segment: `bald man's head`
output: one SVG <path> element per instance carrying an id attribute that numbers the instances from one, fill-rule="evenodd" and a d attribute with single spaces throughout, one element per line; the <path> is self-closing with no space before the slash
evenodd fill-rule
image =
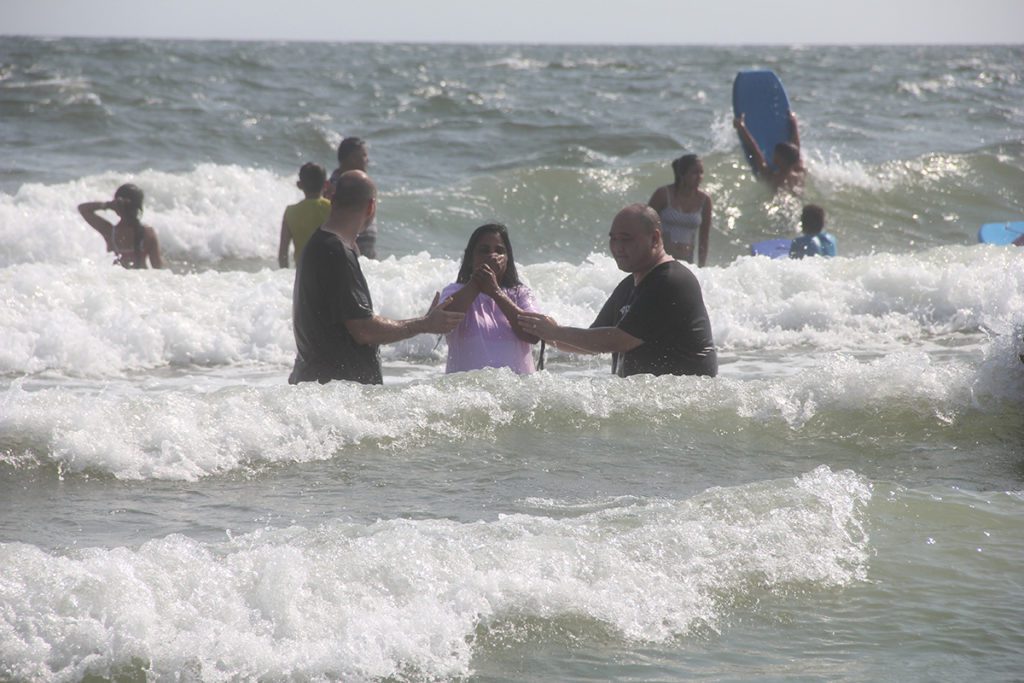
<path id="1" fill-rule="evenodd" d="M 635 274 L 647 272 L 665 256 L 660 230 L 660 220 L 657 213 L 649 207 L 641 204 L 632 204 L 621 210 L 614 218 L 609 233 L 609 247 L 612 255 L 621 270 Z"/>
<path id="2" fill-rule="evenodd" d="M 332 197 L 332 206 L 345 211 L 359 211 L 364 209 L 370 201 L 375 201 L 377 190 L 373 181 L 365 172 L 358 170 L 352 170 L 341 174 L 336 181 L 334 193 Z"/>
<path id="3" fill-rule="evenodd" d="M 628 206 L 621 210 L 616 216 L 612 223 L 623 222 L 635 226 L 648 235 L 661 228 L 661 222 L 658 214 L 652 207 L 642 204 L 636 203 Z"/>

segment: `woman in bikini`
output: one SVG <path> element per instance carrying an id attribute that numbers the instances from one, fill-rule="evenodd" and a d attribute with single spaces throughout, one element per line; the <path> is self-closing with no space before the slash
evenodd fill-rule
<path id="1" fill-rule="evenodd" d="M 673 184 L 657 188 L 647 204 L 660 215 L 664 246 L 667 253 L 677 259 L 693 264 L 695 253 L 698 267 L 706 266 L 712 211 L 711 198 L 699 188 L 703 175 L 703 164 L 696 154 L 687 154 L 671 162 L 675 180 Z"/>
<path id="2" fill-rule="evenodd" d="M 157 237 L 154 228 L 141 224 L 140 217 L 143 210 L 143 191 L 133 184 L 124 184 L 117 189 L 112 201 L 87 202 L 79 205 L 78 209 L 85 221 L 102 235 L 107 245 L 107 251 L 114 253 L 114 264 L 129 268 L 147 268 L 147 260 L 153 268 L 162 268 L 163 264 Z M 116 225 L 95 213 L 101 210 L 112 210 L 120 217 Z"/>

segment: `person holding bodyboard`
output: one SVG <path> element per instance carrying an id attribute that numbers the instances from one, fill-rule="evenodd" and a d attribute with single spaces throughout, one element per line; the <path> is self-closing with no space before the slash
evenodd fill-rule
<path id="1" fill-rule="evenodd" d="M 774 189 L 782 188 L 798 192 L 803 183 L 805 172 L 800 153 L 800 140 L 797 119 L 790 109 L 787 95 L 778 77 L 770 70 L 740 71 L 735 78 L 733 90 L 734 127 L 738 134 L 746 156 L 756 176 L 770 184 Z"/>

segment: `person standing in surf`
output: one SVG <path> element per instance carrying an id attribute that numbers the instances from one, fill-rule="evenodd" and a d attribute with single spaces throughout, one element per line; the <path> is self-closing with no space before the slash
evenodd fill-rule
<path id="1" fill-rule="evenodd" d="M 325 168 L 309 161 L 300 168 L 297 186 L 303 191 L 305 198 L 300 202 L 287 206 L 283 214 L 279 245 L 278 261 L 280 268 L 289 268 L 289 246 L 294 241 L 294 263 L 298 263 L 303 248 L 314 232 L 326 219 L 330 212 L 330 202 L 322 196 L 326 178 Z"/>
<path id="2" fill-rule="evenodd" d="M 448 300 L 438 306 L 438 295 L 427 315 L 419 318 L 396 321 L 375 315 L 368 285 L 360 268 L 356 238 L 374 219 L 376 212 L 376 186 L 363 171 L 350 171 L 338 177 L 331 203 L 331 212 L 324 224 L 310 238 L 299 259 L 293 291 L 293 327 L 297 350 L 295 364 L 289 379 L 290 384 L 312 381 L 324 384 L 333 380 L 347 380 L 367 384 L 381 384 L 383 380 L 378 348 L 382 344 L 393 343 L 423 333 L 448 333 L 463 320 L 464 314 L 447 310 Z"/>
<path id="3" fill-rule="evenodd" d="M 673 160 L 671 165 L 674 175 L 674 183 L 658 188 L 648 201 L 648 205 L 659 214 L 665 251 L 674 258 L 702 267 L 706 265 L 712 213 L 712 203 L 710 197 L 699 188 L 704 172 L 702 161 L 696 154 L 687 154 Z"/>
<path id="4" fill-rule="evenodd" d="M 589 329 L 561 326 L 552 318 L 541 313 L 525 312 L 520 315 L 520 323 L 525 331 L 552 343 L 558 348 L 573 352 L 613 354 L 612 372 L 622 377 L 638 374 L 717 376 L 718 364 L 709 317 L 703 299 L 700 284 L 690 269 L 667 254 L 662 241 L 659 217 L 652 208 L 634 203 L 620 211 L 613 220 L 609 233 L 609 248 L 618 268 L 630 274 L 615 288 Z"/>
<path id="5" fill-rule="evenodd" d="M 509 368 L 519 374 L 531 374 L 536 370 L 531 348 L 539 339 L 523 330 L 518 317 L 523 311 L 536 311 L 533 293 L 520 281 L 507 229 L 504 225 L 493 223 L 480 226 L 470 236 L 456 281 L 441 291 L 441 299 L 452 299 L 448 310 L 466 313 L 466 318 L 447 335 L 448 349 L 446 373 L 460 372 L 486 368 Z"/>
<path id="6" fill-rule="evenodd" d="M 140 217 L 143 212 L 144 195 L 142 190 L 133 184 L 124 184 L 115 191 L 113 200 L 88 202 L 79 205 L 78 210 L 83 219 L 104 238 L 108 251 L 114 253 L 114 264 L 133 269 L 147 268 L 147 260 L 153 268 L 158 269 L 164 267 L 157 236 L 154 228 L 141 224 Z M 119 219 L 115 225 L 96 213 L 101 210 L 115 211 Z"/>
<path id="7" fill-rule="evenodd" d="M 835 237 L 829 233 L 824 231 L 825 223 L 825 211 L 821 206 L 810 204 L 803 208 L 801 218 L 802 235 L 792 241 L 789 253 L 790 258 L 799 259 L 809 256 L 835 257 L 837 253 Z"/>
<path id="8" fill-rule="evenodd" d="M 346 172 L 355 170 L 364 172 L 368 172 L 369 159 L 367 145 L 360 137 L 351 136 L 343 139 L 339 144 L 337 151 L 338 166 L 333 172 L 328 183 L 325 187 L 324 196 L 329 200 L 333 193 L 333 188 L 339 177 Z M 357 241 L 360 255 L 376 260 L 378 258 L 376 247 L 377 230 L 376 225 L 372 224 L 362 233 L 358 236 Z"/>
<path id="9" fill-rule="evenodd" d="M 751 152 L 753 165 L 759 178 L 766 181 L 776 190 L 782 188 L 794 193 L 799 193 L 805 180 L 806 170 L 802 163 L 800 139 L 796 116 L 791 111 L 789 115 L 790 127 L 790 141 L 778 143 L 773 150 L 772 163 L 774 170 L 768 163 L 762 151 L 747 128 L 745 122 L 745 117 L 742 113 L 734 119 L 734 127 L 743 141 L 744 146 Z"/>

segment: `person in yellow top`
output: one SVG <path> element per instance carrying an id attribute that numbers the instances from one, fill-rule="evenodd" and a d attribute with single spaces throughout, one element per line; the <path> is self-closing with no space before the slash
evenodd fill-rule
<path id="1" fill-rule="evenodd" d="M 294 264 L 298 264 L 302 250 L 313 234 L 325 221 L 330 212 L 331 204 L 322 194 L 326 178 L 326 171 L 322 166 L 309 162 L 300 167 L 297 185 L 305 194 L 305 199 L 286 208 L 282 221 L 278 259 L 279 266 L 286 269 L 289 265 L 289 246 L 292 241 L 295 245 Z"/>

